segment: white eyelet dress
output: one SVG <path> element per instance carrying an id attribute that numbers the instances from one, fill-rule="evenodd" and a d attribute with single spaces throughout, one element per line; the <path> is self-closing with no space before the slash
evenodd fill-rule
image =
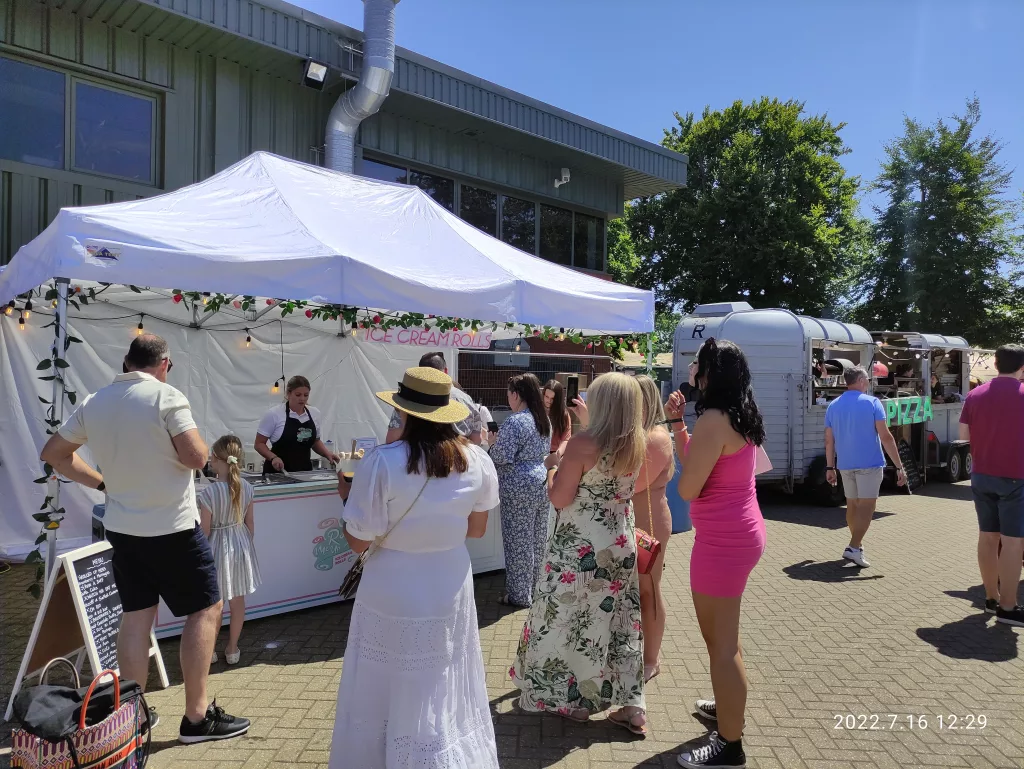
<path id="1" fill-rule="evenodd" d="M 348 532 L 359 539 L 372 540 L 384 534 L 410 507 L 422 487 L 423 491 L 411 510 L 393 530 L 382 547 L 367 560 L 351 616 L 330 759 L 329 769 L 498 769 L 494 731 L 490 713 L 474 598 L 471 564 L 465 542 L 469 513 L 492 509 L 498 504 L 496 472 L 488 455 L 476 446 L 464 446 L 469 463 L 468 471 L 430 480 L 424 488 L 425 475 L 407 473 L 408 446 L 400 442 L 374 449 L 361 461 L 343 516 Z"/>

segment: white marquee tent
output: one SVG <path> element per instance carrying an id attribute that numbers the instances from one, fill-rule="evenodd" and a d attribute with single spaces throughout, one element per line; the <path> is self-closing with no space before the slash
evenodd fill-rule
<path id="1" fill-rule="evenodd" d="M 561 267 L 518 250 L 468 224 L 415 187 L 365 179 L 258 152 L 203 182 L 155 198 L 93 207 L 63 209 L 43 233 L 21 249 L 0 276 L 0 304 L 55 277 L 111 283 L 297 299 L 483 320 L 631 332 L 653 331 L 654 294 Z"/>
<path id="2" fill-rule="evenodd" d="M 416 188 L 345 175 L 258 152 L 205 182 L 155 198 L 95 207 L 63 209 L 45 232 L 20 250 L 0 276 L 0 304 L 57 277 L 73 280 L 298 299 L 473 319 L 625 332 L 653 330 L 653 294 L 576 272 L 523 253 L 465 223 Z M 82 395 L 106 385 L 116 373 L 140 315 L 145 314 L 146 329 L 166 337 L 175 353 L 171 383 L 186 393 L 208 440 L 230 431 L 247 437 L 264 410 L 281 397 L 270 394 L 271 383 L 282 373 L 309 375 L 330 434 L 342 440 L 382 433 L 387 419 L 371 392 L 393 385 L 402 370 L 417 360 L 423 348 L 376 344 L 340 335 L 326 323 L 293 317 L 264 326 L 226 308 L 200 329 L 189 327 L 190 316 L 164 292 L 134 293 L 112 287 L 103 301 L 69 315 L 67 331 L 85 342 L 69 351 L 69 384 Z M 37 306 L 25 332 L 19 331 L 15 317 L 0 317 L 0 553 L 16 557 L 28 551 L 39 526 L 30 517 L 39 508 L 45 488 L 30 482 L 39 473 L 38 452 L 46 438 L 41 398 L 51 395 L 34 364 L 47 356 L 54 336 L 43 328 L 50 310 Z M 61 496 L 67 515 L 60 534 L 66 548 L 87 538 L 94 493 L 71 484 Z M 244 346 L 245 326 L 252 326 L 252 350 Z"/>

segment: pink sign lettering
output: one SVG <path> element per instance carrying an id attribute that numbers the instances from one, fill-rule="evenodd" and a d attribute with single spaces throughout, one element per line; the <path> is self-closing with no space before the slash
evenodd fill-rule
<path id="1" fill-rule="evenodd" d="M 436 329 L 409 329 L 397 328 L 386 330 L 371 328 L 364 331 L 364 339 L 371 342 L 436 348 L 489 349 L 492 341 L 491 331 L 479 331 L 474 334 L 467 331 L 457 331 L 441 332 Z"/>

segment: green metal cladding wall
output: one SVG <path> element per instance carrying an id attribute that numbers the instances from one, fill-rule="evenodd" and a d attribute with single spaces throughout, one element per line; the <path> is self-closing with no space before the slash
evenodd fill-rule
<path id="1" fill-rule="evenodd" d="M 307 162 L 317 162 L 313 148 L 323 145 L 323 127 L 333 99 L 294 82 L 151 37 L 172 23 L 189 24 L 153 7 L 139 6 L 149 18 L 111 16 L 108 23 L 37 0 L 0 0 L 0 54 L 148 94 L 157 99 L 156 184 L 152 186 L 67 170 L 56 170 L 0 159 L 0 264 L 7 263 L 17 250 L 43 230 L 61 207 L 119 202 L 149 196 L 199 181 L 259 149 Z M 478 179 L 537 199 L 542 196 L 594 212 L 618 213 L 622 206 L 622 185 L 612 180 L 573 171 L 573 182 L 555 194 L 551 185 L 555 170 L 544 161 L 389 113 L 385 111 L 364 125 L 363 144 L 369 149 L 448 172 L 463 179 Z"/>

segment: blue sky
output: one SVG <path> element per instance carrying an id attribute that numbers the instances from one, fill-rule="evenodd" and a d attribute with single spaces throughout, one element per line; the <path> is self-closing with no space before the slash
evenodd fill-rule
<path id="1" fill-rule="evenodd" d="M 804 100 L 809 110 L 848 124 L 842 135 L 853 151 L 844 161 L 850 172 L 869 180 L 877 175 L 884 144 L 901 132 L 903 113 L 926 122 L 961 111 L 966 99 L 976 94 L 982 105 L 982 129 L 1004 140 L 1003 162 L 1014 170 L 1014 195 L 1024 184 L 1024 0 L 588 0 L 402 0 L 398 6 L 396 30 L 398 45 L 646 140 L 660 141 L 663 130 L 673 124 L 672 113 L 724 107 L 737 99 L 750 100 L 763 95 Z M 362 29 L 362 3 L 357 0 L 298 0 L 302 7 Z"/>

